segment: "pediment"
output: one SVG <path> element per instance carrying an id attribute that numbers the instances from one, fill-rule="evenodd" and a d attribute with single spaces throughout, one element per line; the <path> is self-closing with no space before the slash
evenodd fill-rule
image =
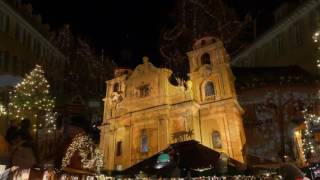
<path id="1" fill-rule="evenodd" d="M 159 70 L 160 69 L 156 67 L 151 63 L 147 60 L 144 59 L 144 63 L 137 66 L 134 70 L 131 76 L 129 77 L 128 81 L 135 79 L 144 79 L 142 78 L 152 76 L 156 74 L 157 74 L 157 73 Z"/>

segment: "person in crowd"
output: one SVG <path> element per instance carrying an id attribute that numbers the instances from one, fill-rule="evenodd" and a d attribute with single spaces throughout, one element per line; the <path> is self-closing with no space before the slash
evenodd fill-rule
<path id="1" fill-rule="evenodd" d="M 14 144 L 15 144 L 16 139 L 17 141 L 18 132 L 18 128 L 17 124 L 18 126 L 17 120 L 11 120 L 10 122 L 10 126 L 7 130 L 6 133 L 5 138 L 8 144 L 12 146 Z"/>
<path id="2" fill-rule="evenodd" d="M 20 124 L 20 127 L 17 133 L 16 143 L 13 145 L 12 154 L 12 164 L 13 166 L 17 166 L 23 168 L 30 168 L 37 164 L 37 155 L 35 145 L 33 138 L 31 134 L 31 121 L 28 119 L 23 119 Z"/>

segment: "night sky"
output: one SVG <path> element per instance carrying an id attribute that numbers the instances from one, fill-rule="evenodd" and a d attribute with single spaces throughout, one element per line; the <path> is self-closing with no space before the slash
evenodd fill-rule
<path id="1" fill-rule="evenodd" d="M 104 48 L 106 54 L 112 57 L 115 61 L 121 65 L 126 65 L 133 66 L 140 62 L 143 55 L 150 56 L 152 62 L 156 63 L 160 57 L 158 50 L 159 33 L 161 28 L 170 24 L 171 20 L 170 15 L 174 9 L 175 4 L 173 0 L 83 0 L 23 0 L 22 3 L 32 3 L 36 14 L 41 14 L 44 22 L 50 24 L 53 28 L 61 27 L 62 24 L 71 24 L 74 31 L 88 38 L 93 45 L 98 49 Z M 282 2 L 281 0 L 228 0 L 227 4 L 235 9 L 242 15 L 249 11 L 253 15 L 259 12 L 269 12 L 274 7 Z M 120 62 L 120 55 L 123 50 L 130 50 L 132 53 L 132 62 Z"/>

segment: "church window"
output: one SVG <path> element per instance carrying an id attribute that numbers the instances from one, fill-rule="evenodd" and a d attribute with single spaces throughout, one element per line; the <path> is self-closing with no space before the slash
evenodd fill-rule
<path id="1" fill-rule="evenodd" d="M 201 58 L 201 65 L 210 64 L 211 64 L 210 55 L 207 53 L 206 53 L 202 55 Z"/>
<path id="2" fill-rule="evenodd" d="M 220 133 L 217 131 L 213 131 L 212 134 L 212 140 L 213 148 L 217 149 L 222 148 L 221 139 Z"/>
<path id="3" fill-rule="evenodd" d="M 121 156 L 122 152 L 122 141 L 118 141 L 117 143 L 116 150 L 116 156 Z"/>
<path id="4" fill-rule="evenodd" d="M 120 87 L 119 83 L 115 83 L 113 87 L 113 92 L 119 92 L 120 88 Z"/>
<path id="5" fill-rule="evenodd" d="M 150 86 L 148 85 L 144 85 L 142 86 L 141 86 L 138 88 L 139 92 L 139 96 L 142 97 L 144 97 L 149 96 L 150 92 Z"/>
<path id="6" fill-rule="evenodd" d="M 205 86 L 205 95 L 206 97 L 210 96 L 214 96 L 215 94 L 215 90 L 213 82 L 210 81 L 206 83 Z"/>
<path id="7" fill-rule="evenodd" d="M 147 131 L 146 129 L 142 129 L 141 132 L 141 144 L 140 151 L 141 153 L 145 153 L 148 152 L 149 148 L 148 145 L 148 140 Z"/>

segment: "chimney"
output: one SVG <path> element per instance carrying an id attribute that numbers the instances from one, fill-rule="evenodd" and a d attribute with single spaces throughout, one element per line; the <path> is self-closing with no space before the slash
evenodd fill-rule
<path id="1" fill-rule="evenodd" d="M 34 19 L 36 22 L 37 23 L 40 25 L 42 24 L 42 19 L 41 15 L 36 15 L 35 14 Z"/>

